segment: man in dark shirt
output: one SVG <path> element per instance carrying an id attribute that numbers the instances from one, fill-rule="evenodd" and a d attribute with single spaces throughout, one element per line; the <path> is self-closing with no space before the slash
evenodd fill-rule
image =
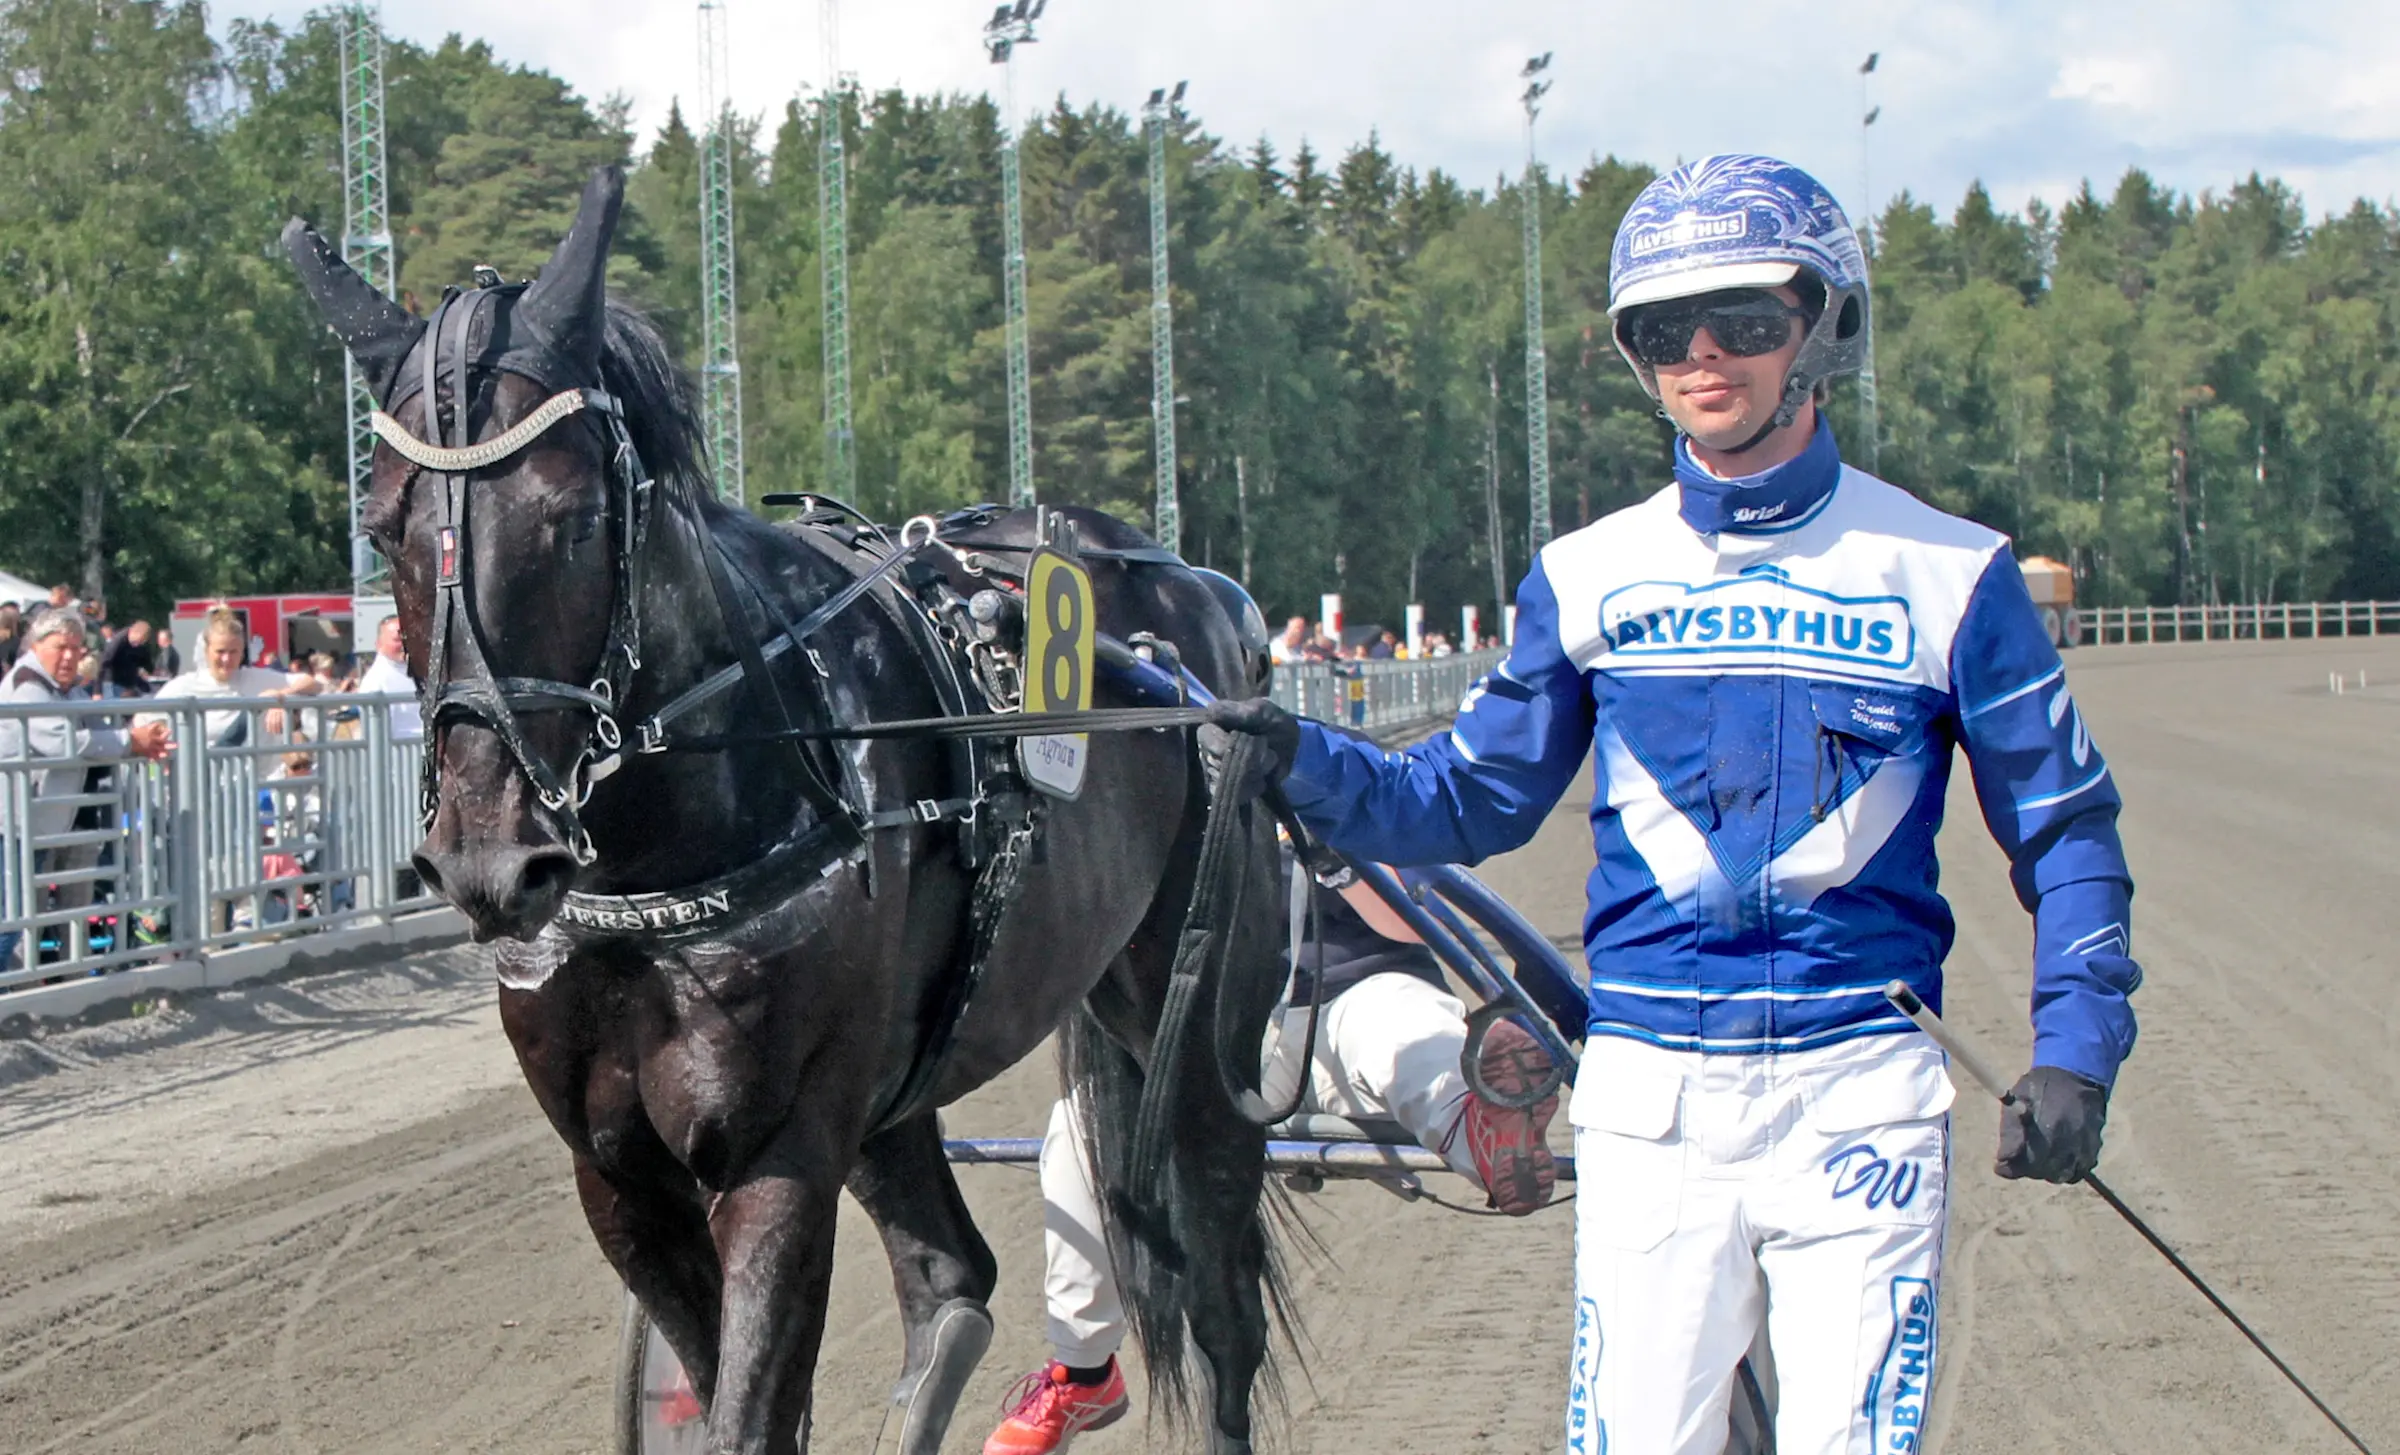
<path id="1" fill-rule="evenodd" d="M 136 620 L 110 643 L 103 656 L 100 671 L 102 695 L 110 699 L 149 696 L 155 659 L 151 625 L 145 620 Z"/>

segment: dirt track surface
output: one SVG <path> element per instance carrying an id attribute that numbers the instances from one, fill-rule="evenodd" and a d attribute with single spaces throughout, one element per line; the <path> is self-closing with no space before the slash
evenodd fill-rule
<path id="1" fill-rule="evenodd" d="M 0 1443 L 15 1452 L 602 1452 L 620 1294 L 579 1221 L 560 1151 L 517 1082 L 478 956 L 465 951 L 191 1000 L 148 1017 L 0 1045 Z M 2391 1002 L 2400 937 L 2400 690 L 2329 695 L 2329 670 L 2400 685 L 2400 641 L 2086 650 L 2071 663 L 2078 696 L 2131 804 L 2124 828 L 2137 873 L 2144 1037 L 2111 1113 L 2106 1173 L 2368 1437 L 2400 1447 L 2400 1043 Z M 2085 1191 L 2001 1184 L 1987 1172 L 1996 1114 L 1963 1096 L 1933 1448 L 1959 1452 L 2334 1451 L 2338 1441 L 2229 1329 Z M 1337 1188 L 1302 1203 L 1326 1253 L 1300 1267 L 1313 1379 L 1296 1378 L 1273 1447 L 1292 1451 L 1529 1452 L 1554 1448 L 1570 1250 L 1567 1212 L 1516 1222 L 1461 1218 L 1364 1187 Z M 1962 933 L 1950 967 L 1951 1021 L 2012 1072 L 2025 1057 L 2026 927 L 1963 787 L 1944 846 Z M 820 1373 L 818 1450 L 867 1451 L 899 1353 L 886 1276 L 864 1219 L 846 1206 L 834 1315 Z M 1004 1265 L 995 1347 L 968 1396 L 949 1448 L 975 1450 L 1009 1381 L 1042 1358 L 1037 1195 L 1030 1171 L 969 1167 L 961 1179 Z M 1533 845 L 1485 874 L 1548 932 L 1573 935 L 1589 852 L 1574 795 Z M 950 1113 L 954 1134 L 1034 1135 L 1051 1094 L 1051 1067 L 1038 1058 Z M 1085 1455 L 1164 1445 L 1139 1419 L 1077 1443 Z"/>

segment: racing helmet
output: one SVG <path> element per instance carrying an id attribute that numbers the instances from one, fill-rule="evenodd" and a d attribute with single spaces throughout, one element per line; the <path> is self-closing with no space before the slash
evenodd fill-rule
<path id="1" fill-rule="evenodd" d="M 1869 346 L 1869 294 L 1865 257 L 1852 224 L 1828 190 L 1802 169 L 1778 159 L 1754 154 L 1718 154 L 1685 165 L 1652 181 L 1636 199 L 1620 224 L 1611 252 L 1609 312 L 1617 347 L 1653 399 L 1660 397 L 1654 372 L 1638 360 L 1628 341 L 1625 314 L 1638 306 L 1725 290 L 1792 285 L 1806 273 L 1824 295 L 1785 379 L 1779 408 L 1751 443 L 1787 424 L 1823 382 L 1861 369 Z"/>

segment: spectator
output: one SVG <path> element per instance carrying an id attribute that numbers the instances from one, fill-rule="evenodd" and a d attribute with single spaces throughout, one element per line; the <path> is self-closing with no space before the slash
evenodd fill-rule
<path id="1" fill-rule="evenodd" d="M 12 666 L 24 647 L 22 614 L 20 604 L 14 601 L 0 601 L 0 672 L 5 672 Z"/>
<path id="2" fill-rule="evenodd" d="M 394 694 L 415 698 L 419 689 L 409 673 L 397 615 L 384 618 L 379 626 L 376 639 L 376 656 L 359 682 L 358 690 L 365 694 Z M 414 741 L 423 737 L 420 705 L 414 701 L 392 704 L 389 718 L 392 741 Z"/>
<path id="3" fill-rule="evenodd" d="M 88 717 L 0 718 L 0 762 L 39 759 L 108 759 L 131 753 L 155 760 L 172 748 L 164 721 L 156 721 L 122 732 Z M 36 611 L 24 631 L 26 646 L 0 684 L 0 703 L 52 703 L 70 700 L 72 684 L 86 655 L 83 621 L 70 607 L 47 607 Z M 0 859 L 25 852 L 35 839 L 57 835 L 71 827 L 77 810 L 73 798 L 85 788 L 85 765 L 79 762 L 33 775 L 28 795 L 33 801 L 30 822 L 21 830 L 0 834 Z M 36 849 L 35 873 L 56 872 L 64 866 L 53 857 L 71 850 Z M 8 965 L 17 935 L 0 935 L 0 966 Z M 19 874 L 12 863 L 7 870 L 12 881 Z M 84 892 L 88 903 L 88 883 L 73 887 Z"/>
<path id="4" fill-rule="evenodd" d="M 70 587 L 63 583 L 52 586 L 49 591 L 48 606 L 64 609 L 73 607 L 75 603 L 73 593 Z"/>
<path id="5" fill-rule="evenodd" d="M 1307 620 L 1299 615 L 1288 619 L 1284 632 L 1270 643 L 1271 660 L 1276 666 L 1303 661 L 1309 637 Z"/>
<path id="6" fill-rule="evenodd" d="M 158 690 L 155 700 L 314 696 L 320 689 L 312 676 L 241 665 L 247 633 L 240 617 L 222 608 L 211 613 L 204 626 L 198 650 L 200 665 L 194 670 L 175 677 Z M 237 708 L 208 710 L 203 729 L 210 744 L 235 747 L 249 740 L 245 711 Z M 270 712 L 264 725 L 269 732 L 281 732 L 283 725 L 280 713 Z M 136 721 L 164 721 L 158 714 L 145 714 Z"/>
<path id="7" fill-rule="evenodd" d="M 157 687 L 181 674 L 182 664 L 180 653 L 175 645 L 170 629 L 156 632 L 154 639 L 154 656 L 151 686 L 154 691 Z"/>
<path id="8" fill-rule="evenodd" d="M 1394 632 L 1385 629 L 1369 647 L 1366 654 L 1370 659 L 1379 660 L 1394 659 L 1405 655 Z"/>
<path id="9" fill-rule="evenodd" d="M 155 658 L 152 626 L 145 620 L 136 620 L 112 640 L 100 657 L 101 694 L 107 698 L 137 698 L 149 695 L 152 690 Z"/>

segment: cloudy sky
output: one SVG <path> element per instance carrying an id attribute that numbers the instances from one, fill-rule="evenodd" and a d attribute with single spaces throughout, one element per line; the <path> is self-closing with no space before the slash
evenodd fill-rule
<path id="1" fill-rule="evenodd" d="M 1978 177 L 2007 205 L 2067 195 L 2087 175 L 2105 185 L 2137 162 L 2182 191 L 2221 188 L 2253 169 L 2279 174 L 2302 191 L 2312 213 L 2400 197 L 2400 34 L 2381 0 L 2113 0 L 1733 0 L 1640 7 L 1617 0 L 1052 0 L 1035 45 L 1019 52 L 1017 96 L 1028 111 L 1057 93 L 1135 106 L 1153 85 L 1190 80 L 1190 107 L 1211 131 L 1243 142 L 1265 132 L 1287 156 L 1301 137 L 1334 152 L 1374 130 L 1405 163 L 1448 168 L 1477 186 L 1518 165 L 1524 143 L 1516 72 L 1530 54 L 1553 51 L 1555 87 L 1541 121 L 1541 152 L 1556 167 L 1610 152 L 1660 163 L 1731 148 L 1776 151 L 1812 169 L 1852 206 L 1869 180 L 1877 200 L 1904 186 L 1946 208 Z M 696 7 L 666 0 L 386 0 L 390 32 L 429 45 L 453 30 L 488 39 L 502 57 L 555 72 L 589 97 L 628 94 L 645 137 L 674 98 L 697 90 Z M 840 65 L 870 88 L 999 90 L 977 37 L 992 0 L 843 0 Z M 815 0 L 730 0 L 731 84 L 737 106 L 770 115 L 824 73 Z M 291 19 L 309 6 L 290 0 L 219 0 L 215 14 Z M 1871 158 L 1862 158 L 1860 117 L 1880 104 Z M 1883 58 L 1864 95 L 1857 66 L 1871 50 Z"/>

